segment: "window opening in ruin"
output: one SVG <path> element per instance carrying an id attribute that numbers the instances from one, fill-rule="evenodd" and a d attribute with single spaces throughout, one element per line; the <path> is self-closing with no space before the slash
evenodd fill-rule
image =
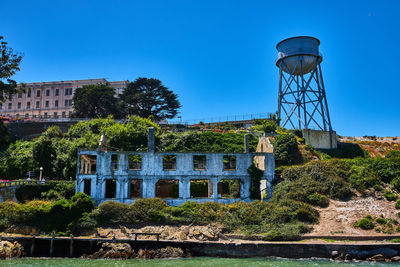
<path id="1" fill-rule="evenodd" d="M 96 155 L 81 155 L 80 158 L 80 173 L 83 174 L 95 174 L 96 172 L 96 159 L 97 159 Z"/>
<path id="2" fill-rule="evenodd" d="M 236 170 L 236 156 L 232 155 L 224 155 L 223 158 L 223 170 Z"/>
<path id="3" fill-rule="evenodd" d="M 176 155 L 163 155 L 163 170 L 176 170 Z"/>
<path id="4" fill-rule="evenodd" d="M 141 170 L 142 158 L 142 156 L 141 155 L 131 154 L 133 155 L 128 155 L 128 168 L 131 170 Z"/>
<path id="5" fill-rule="evenodd" d="M 206 155 L 194 155 L 193 158 L 193 162 L 194 170 L 206 170 Z"/>
<path id="6" fill-rule="evenodd" d="M 240 180 L 238 179 L 224 179 L 220 181 L 217 186 L 218 197 L 225 198 L 240 198 Z"/>
<path id="7" fill-rule="evenodd" d="M 156 197 L 165 198 L 178 198 L 179 196 L 179 182 L 178 180 L 174 180 L 160 179 L 156 184 L 155 193 Z"/>
<path id="8" fill-rule="evenodd" d="M 130 189 L 129 187 L 130 193 L 130 198 L 138 198 L 142 197 L 142 180 L 138 179 L 133 179 L 135 180 L 130 180 Z"/>
<path id="9" fill-rule="evenodd" d="M 106 179 L 105 182 L 105 198 L 116 198 L 116 180 L 114 179 Z"/>
<path id="10" fill-rule="evenodd" d="M 117 154 L 113 154 L 112 156 L 111 154 L 111 169 L 113 170 L 117 170 L 118 168 L 118 156 Z"/>
<path id="11" fill-rule="evenodd" d="M 91 180 L 89 179 L 85 179 L 83 180 L 84 182 L 84 188 L 83 192 L 87 195 L 90 196 L 91 194 Z"/>
<path id="12" fill-rule="evenodd" d="M 209 180 L 199 180 L 195 179 L 197 180 L 190 180 L 190 194 L 191 198 L 211 198 L 213 194 L 213 183 Z"/>

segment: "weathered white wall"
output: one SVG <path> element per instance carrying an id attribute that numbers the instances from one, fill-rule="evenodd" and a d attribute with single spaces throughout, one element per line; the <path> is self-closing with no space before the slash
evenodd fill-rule
<path id="1" fill-rule="evenodd" d="M 91 179 L 91 196 L 97 204 L 105 200 L 105 179 L 115 179 L 117 183 L 116 196 L 114 200 L 127 203 L 135 201 L 129 198 L 129 190 L 130 180 L 134 179 L 138 179 L 142 180 L 142 197 L 147 198 L 151 198 L 155 197 L 155 185 L 159 179 L 173 179 L 179 181 L 179 199 L 166 199 L 170 204 L 175 205 L 181 204 L 188 200 L 195 200 L 200 202 L 207 201 L 215 201 L 228 203 L 240 200 L 249 201 L 250 176 L 247 171 L 248 167 L 252 164 L 254 156 L 263 156 L 265 161 L 265 169 L 263 179 L 270 183 L 274 177 L 274 158 L 272 153 L 175 153 L 141 152 L 123 152 L 101 151 L 79 151 L 79 155 L 97 155 L 96 174 L 83 174 L 79 173 L 80 167 L 80 162 L 78 159 L 77 174 L 77 183 L 76 192 L 84 192 L 84 179 Z M 218 198 L 217 189 L 217 184 L 223 179 L 241 179 L 241 194 L 240 199 L 224 199 Z M 190 199 L 190 179 L 208 179 L 213 185 L 213 191 L 212 198 L 204 199 Z M 128 155 L 130 154 L 142 155 L 142 166 L 141 170 L 128 170 Z M 163 170 L 163 155 L 176 155 L 176 170 Z M 194 170 L 193 161 L 193 155 L 205 155 L 207 161 L 206 170 Z M 236 170 L 223 170 L 223 155 L 232 155 L 236 156 Z M 118 167 L 115 171 L 111 169 L 111 155 L 118 154 Z"/>
<path id="2" fill-rule="evenodd" d="M 324 149 L 336 149 L 337 147 L 337 141 L 336 132 L 334 131 L 321 131 L 306 129 L 304 129 L 303 131 L 302 129 L 303 137 L 306 141 L 307 144 L 309 144 L 315 148 Z"/>

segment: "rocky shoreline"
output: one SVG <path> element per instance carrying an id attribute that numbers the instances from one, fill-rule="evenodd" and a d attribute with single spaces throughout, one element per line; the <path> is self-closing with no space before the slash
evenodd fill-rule
<path id="1" fill-rule="evenodd" d="M 0 241 L 0 259 L 19 258 L 23 256 L 24 256 L 24 249 L 22 245 L 15 241 L 14 242 L 4 241 Z"/>
<path id="2" fill-rule="evenodd" d="M 143 259 L 168 258 L 175 258 L 190 257 L 191 255 L 189 251 L 185 251 L 181 248 L 172 247 L 168 246 L 166 248 L 152 249 L 139 249 L 138 251 L 134 251 L 131 246 L 127 243 L 111 243 L 107 242 L 102 244 L 102 247 L 96 252 L 90 255 L 84 255 L 80 258 L 97 259 L 136 259 L 134 258 Z"/>

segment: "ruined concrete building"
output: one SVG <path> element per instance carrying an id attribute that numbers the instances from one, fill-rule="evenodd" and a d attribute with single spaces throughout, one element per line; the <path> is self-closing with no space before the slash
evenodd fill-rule
<path id="1" fill-rule="evenodd" d="M 103 143 L 99 145 L 99 150 L 79 150 L 78 157 L 76 184 L 76 191 L 90 195 L 97 205 L 104 201 L 111 200 L 126 203 L 134 202 L 138 198 L 151 198 L 158 197 L 162 198 L 170 205 L 180 205 L 189 200 L 200 202 L 213 201 L 223 203 L 231 203 L 237 201 L 250 201 L 250 176 L 247 171 L 252 163 L 264 171 L 260 187 L 262 194 L 267 198 L 271 197 L 275 166 L 272 146 L 266 137 L 260 137 L 256 153 L 249 153 L 248 136 L 245 136 L 244 147 L 244 153 L 220 153 L 188 152 L 184 153 L 174 152 L 156 152 L 154 128 L 149 128 L 147 152 L 129 152 L 107 151 Z"/>

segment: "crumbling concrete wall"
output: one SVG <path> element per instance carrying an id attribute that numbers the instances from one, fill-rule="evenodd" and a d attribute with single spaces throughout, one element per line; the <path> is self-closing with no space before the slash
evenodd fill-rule
<path id="1" fill-rule="evenodd" d="M 78 157 L 76 184 L 76 192 L 85 192 L 85 184 L 84 180 L 90 180 L 90 195 L 97 204 L 107 200 L 113 200 L 125 203 L 130 203 L 136 200 L 130 197 L 130 184 L 131 180 L 141 180 L 141 197 L 146 198 L 152 198 L 156 196 L 156 183 L 160 180 L 177 180 L 179 185 L 179 198 L 164 199 L 171 205 L 180 205 L 189 200 L 193 200 L 199 202 L 214 201 L 224 203 L 230 203 L 241 200 L 246 201 L 250 201 L 250 176 L 247 171 L 253 162 L 253 158 L 258 157 L 258 162 L 262 158 L 264 169 L 264 175 L 262 179 L 267 187 L 270 187 L 271 183 L 274 178 L 274 157 L 273 152 L 239 153 L 206 153 L 200 152 L 180 153 L 174 152 L 162 153 L 154 151 L 154 133 L 150 128 L 149 133 L 149 152 L 128 152 L 106 151 L 97 150 L 95 151 L 79 150 Z M 233 179 L 240 180 L 240 198 L 223 198 L 218 193 L 218 182 L 227 179 Z M 212 185 L 213 191 L 210 198 L 191 198 L 190 193 L 190 180 L 208 180 Z M 81 155 L 89 155 L 96 156 L 96 170 L 92 173 L 82 173 L 81 164 L 84 164 L 81 159 Z M 116 197 L 112 199 L 105 199 L 106 183 L 106 179 L 111 179 L 116 181 Z M 163 155 L 171 155 L 176 156 L 176 166 L 175 170 L 165 170 L 163 167 Z M 142 157 L 141 162 L 141 168 L 138 170 L 129 169 L 128 159 L 129 155 L 138 155 Z M 193 156 L 204 155 L 206 158 L 206 170 L 198 170 L 194 169 Z M 224 170 L 223 156 L 236 156 L 236 168 L 233 170 Z M 112 155 L 117 155 L 117 164 L 112 163 Z M 248 150 L 245 144 L 244 151 Z"/>
<path id="2" fill-rule="evenodd" d="M 307 144 L 309 144 L 315 148 L 322 149 L 336 149 L 337 147 L 337 139 L 336 132 L 334 131 L 322 131 L 306 129 L 302 130 L 303 137 L 305 140 Z"/>

